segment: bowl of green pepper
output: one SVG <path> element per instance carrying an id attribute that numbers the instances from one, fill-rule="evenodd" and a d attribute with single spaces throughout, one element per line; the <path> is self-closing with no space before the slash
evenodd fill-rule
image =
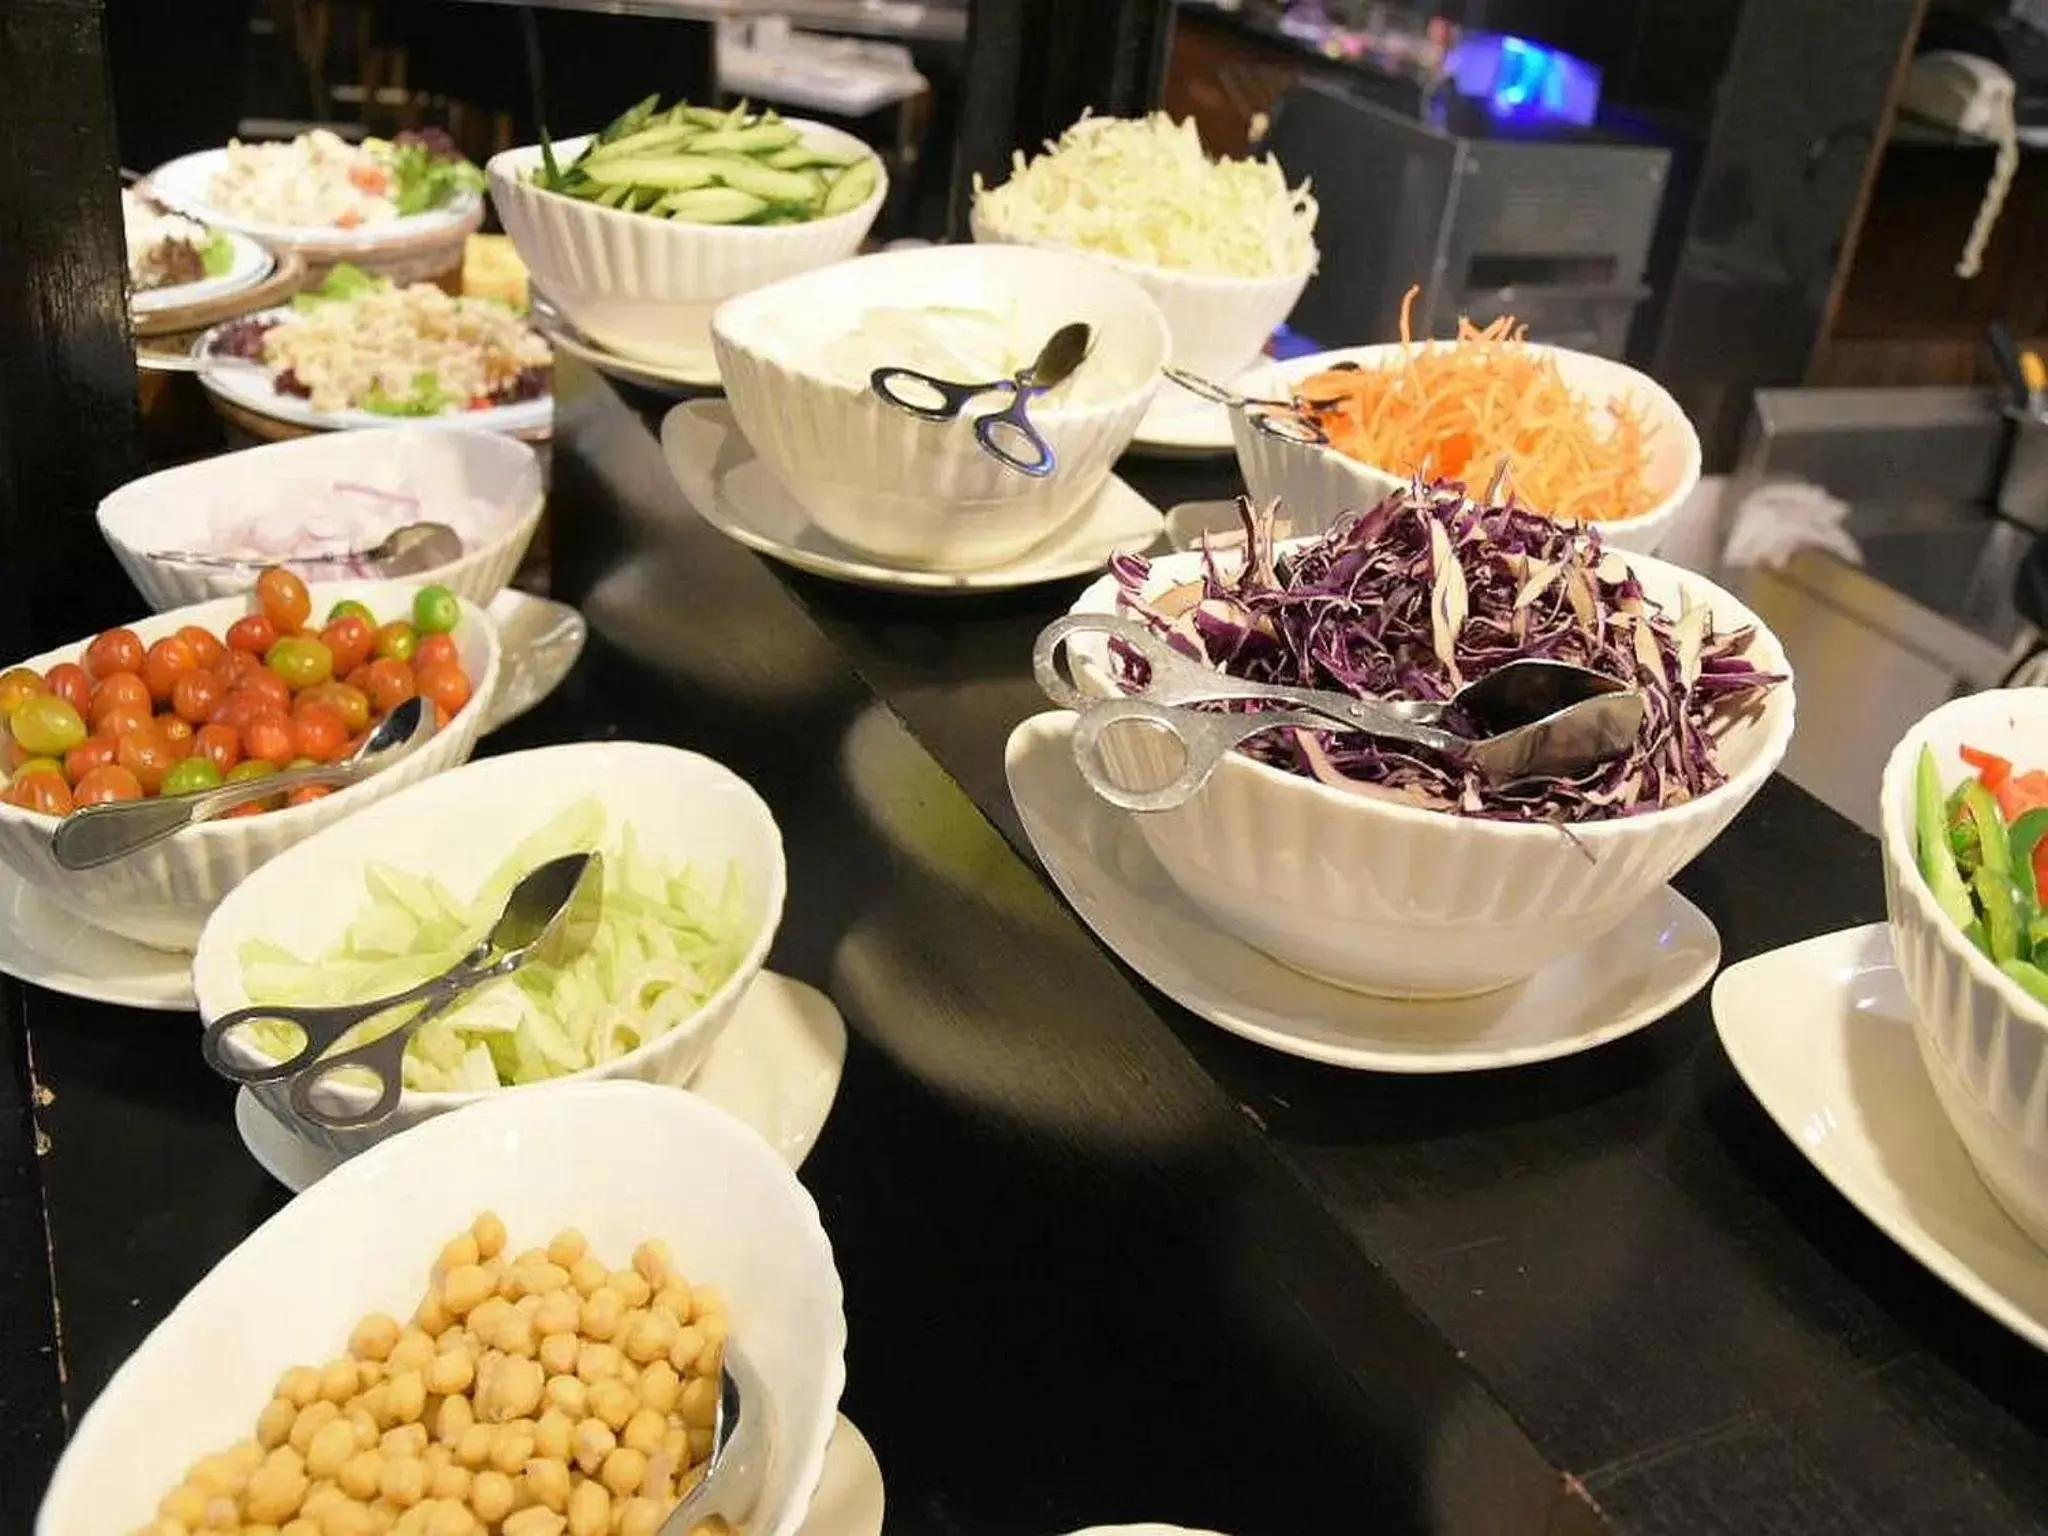
<path id="1" fill-rule="evenodd" d="M 2048 1249 L 2048 690 L 1997 690 L 1952 701 L 1923 718 L 1898 744 L 1885 767 L 1881 792 L 1881 831 L 1889 925 L 1896 962 L 1914 1011 L 1917 1043 L 1938 1098 L 1989 1192 L 2035 1242 Z"/>

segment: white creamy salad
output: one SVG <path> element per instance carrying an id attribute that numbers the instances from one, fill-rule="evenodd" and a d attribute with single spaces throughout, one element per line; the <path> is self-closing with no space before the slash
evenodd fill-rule
<path id="1" fill-rule="evenodd" d="M 1052 332 L 1041 323 L 1026 323 L 1014 312 L 937 305 L 925 307 L 876 306 L 857 313 L 850 327 L 825 342 L 817 357 L 827 375 L 852 388 L 865 389 L 875 369 L 902 366 L 949 382 L 970 383 L 1007 379 L 1031 364 Z M 1102 392 L 1085 363 L 1066 382 L 1040 397 L 1055 404 L 1087 404 Z"/>
<path id="2" fill-rule="evenodd" d="M 228 145 L 226 167 L 213 177 L 207 198 L 211 205 L 239 218 L 276 225 L 347 228 L 387 221 L 397 216 L 391 171 L 368 146 L 351 145 L 329 131 L 317 129 L 289 141 Z"/>

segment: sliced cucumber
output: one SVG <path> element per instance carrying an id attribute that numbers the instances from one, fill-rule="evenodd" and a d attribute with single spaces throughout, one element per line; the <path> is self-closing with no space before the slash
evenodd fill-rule
<path id="1" fill-rule="evenodd" d="M 675 150 L 701 134 L 700 130 L 691 125 L 665 125 L 648 128 L 597 147 L 587 158 L 587 163 L 602 163 L 615 160 L 648 157 Z"/>
<path id="2" fill-rule="evenodd" d="M 714 130 L 697 140 L 694 147 L 700 153 L 725 153 L 741 155 L 761 155 L 797 144 L 799 137 L 798 131 L 786 124 L 761 122 L 744 128 Z"/>
<path id="3" fill-rule="evenodd" d="M 801 141 L 763 156 L 765 163 L 777 169 L 793 170 L 815 168 L 843 168 L 856 163 L 867 156 L 866 150 L 844 152 Z"/>
<path id="4" fill-rule="evenodd" d="M 815 206 L 823 189 L 822 179 L 814 172 L 782 171 L 740 156 L 718 156 L 715 163 L 717 179 L 725 185 L 750 194 L 772 204 Z"/>
<path id="5" fill-rule="evenodd" d="M 671 193 L 656 205 L 656 211 L 681 221 L 705 224 L 740 224 L 756 218 L 767 212 L 771 205 L 765 200 L 732 187 L 706 187 L 698 189 Z"/>
<path id="6" fill-rule="evenodd" d="M 593 143 L 599 144 L 607 143 L 639 131 L 651 120 L 659 106 L 661 96 L 657 93 L 645 98 L 623 113 L 600 131 Z"/>
<path id="7" fill-rule="evenodd" d="M 686 154 L 595 162 L 582 169 L 593 182 L 606 186 L 655 188 L 664 191 L 687 190 L 710 185 L 721 179 L 722 162 Z"/>
<path id="8" fill-rule="evenodd" d="M 874 157 L 870 156 L 841 173 L 832 183 L 826 193 L 821 211 L 822 216 L 829 217 L 848 212 L 863 205 L 874 193 L 880 181 L 880 164 Z"/>

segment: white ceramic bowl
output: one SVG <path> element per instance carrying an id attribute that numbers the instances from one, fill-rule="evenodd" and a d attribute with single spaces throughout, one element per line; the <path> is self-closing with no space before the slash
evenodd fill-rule
<path id="1" fill-rule="evenodd" d="M 253 579 L 251 571 L 165 562 L 153 557 L 152 550 L 207 550 L 215 524 L 257 518 L 266 533 L 297 529 L 313 498 L 326 496 L 338 482 L 419 498 L 419 518 L 432 518 L 436 506 L 461 511 L 473 500 L 483 535 L 458 559 L 406 579 L 424 584 L 439 583 L 481 606 L 488 605 L 514 575 L 538 524 L 546 498 L 538 457 L 530 447 L 507 435 L 459 429 L 402 426 L 299 438 L 175 467 L 131 482 L 109 495 L 98 507 L 99 529 L 146 602 L 156 611 L 247 592 Z M 299 566 L 300 574 L 317 581 L 322 567 Z"/>
<path id="2" fill-rule="evenodd" d="M 542 163 L 539 145 L 503 151 L 486 166 L 492 199 L 536 286 L 586 336 L 621 356 L 671 368 L 703 368 L 710 358 L 709 325 L 713 311 L 722 300 L 805 271 L 844 260 L 859 250 L 889 194 L 886 168 L 869 200 L 845 213 L 804 223 L 755 227 L 699 225 L 610 209 L 533 186 L 527 179 Z M 868 150 L 863 141 L 828 125 L 790 119 L 808 141 L 837 152 Z M 587 135 L 555 146 L 564 165 L 588 143 Z"/>
<path id="3" fill-rule="evenodd" d="M 1570 350 L 1549 348 L 1567 385 L 1597 407 L 1617 398 L 1632 401 L 1650 427 L 1648 479 L 1657 501 L 1639 516 L 1595 524 L 1607 545 L 1635 553 L 1654 553 L 1701 476 L 1701 451 L 1697 433 L 1683 411 L 1663 388 L 1644 375 L 1617 362 Z M 1362 464 L 1331 448 L 1301 447 L 1254 429 L 1241 413 L 1232 413 L 1232 434 L 1249 494 L 1261 504 L 1278 497 L 1292 532 L 1309 536 L 1327 529 L 1341 512 L 1374 505 L 1407 479 L 1383 468 Z M 1249 396 L 1284 400 L 1301 380 L 1341 362 L 1353 362 L 1368 369 L 1397 363 L 1405 348 L 1393 344 L 1343 349 L 1266 365 L 1240 378 L 1234 386 Z M 1475 472 L 1482 485 L 1493 469 Z"/>
<path id="4" fill-rule="evenodd" d="M 359 1317 L 380 1311 L 404 1318 L 416 1308 L 438 1249 L 488 1208 L 503 1218 L 513 1247 L 528 1248 L 573 1225 L 607 1261 L 620 1264 L 641 1240 L 661 1238 L 686 1279 L 720 1288 L 730 1304 L 734 1337 L 774 1400 L 777 1436 L 751 1536 L 790 1536 L 801 1526 L 821 1476 L 845 1377 L 843 1291 L 816 1205 L 775 1151 L 744 1124 L 693 1096 L 631 1082 L 563 1084 L 500 1099 L 414 1129 L 323 1179 L 236 1246 L 143 1341 L 89 1409 L 64 1453 L 38 1512 L 36 1536 L 95 1536 L 141 1528 L 195 1460 L 249 1436 L 283 1369 L 334 1358 Z"/>
<path id="5" fill-rule="evenodd" d="M 1171 364 L 1226 385 L 1259 358 L 1269 338 L 1292 312 L 1315 269 L 1314 259 L 1299 271 L 1268 278 L 1238 278 L 1182 272 L 1100 253 L 1036 242 L 1017 241 L 985 217 L 978 199 L 970 214 L 970 232 L 977 242 L 1030 244 L 1037 248 L 1069 250 L 1126 276 L 1145 289 L 1165 317 L 1171 337 Z"/>
<path id="6" fill-rule="evenodd" d="M 68 871 L 58 868 L 48 846 L 58 819 L 0 802 L 0 860 L 74 919 L 146 945 L 177 951 L 192 951 L 208 916 L 230 891 L 289 848 L 365 807 L 465 761 L 473 749 L 499 678 L 501 655 L 495 624 L 480 606 L 462 599 L 460 623 L 453 634 L 473 689 L 471 702 L 418 751 L 379 773 L 310 803 L 253 816 L 209 821 L 186 829 L 163 842 L 95 870 Z M 317 582 L 310 587 L 316 617 L 347 597 L 363 601 L 379 618 L 406 616 L 421 582 Z M 147 645 L 191 623 L 219 634 L 252 608 L 248 598 L 234 596 L 174 609 L 128 625 Z M 78 662 L 91 636 L 19 663 L 43 671 L 62 662 Z"/>
<path id="7" fill-rule="evenodd" d="M 1795 708 L 1789 676 L 1759 712 L 1730 729 L 1720 749 L 1726 782 L 1690 803 L 1636 816 L 1559 828 L 1470 818 L 1357 795 L 1231 752 L 1192 800 L 1174 810 L 1135 815 L 1136 826 L 1168 875 L 1221 929 L 1298 970 L 1352 990 L 1388 996 L 1457 998 L 1514 983 L 1600 938 L 1701 852 L 1736 816 L 1776 768 L 1792 738 Z M 1697 575 L 1635 555 L 1628 562 L 1650 596 L 1676 614 L 1683 596 L 1710 608 L 1717 630 L 1756 627 L 1749 654 L 1766 671 L 1790 673 L 1780 643 L 1742 603 Z M 1109 768 L 1126 783 L 1158 784 L 1179 770 L 1178 752 L 1133 729 L 1103 737 Z M 1197 576 L 1201 555 L 1178 554 L 1153 561 L 1149 590 Z M 1116 583 L 1105 577 L 1081 595 L 1074 612 L 1114 612 Z M 1081 676 L 1100 692 L 1113 688 L 1106 675 L 1083 648 Z"/>
<path id="8" fill-rule="evenodd" d="M 690 862 L 709 872 L 737 863 L 750 911 L 751 940 L 736 971 L 694 1014 L 634 1051 L 562 1080 L 636 1079 L 679 1086 L 689 1083 L 766 958 L 780 920 L 787 879 L 780 836 L 769 809 L 743 780 L 712 760 L 671 747 L 627 742 L 590 742 L 533 750 L 483 760 L 387 799 L 342 827 L 304 842 L 250 880 L 220 905 L 200 938 L 192 972 L 198 1011 L 207 1022 L 251 1001 L 242 984 L 239 950 L 249 938 L 267 939 L 308 960 L 332 948 L 366 901 L 365 869 L 374 863 L 433 874 L 460 897 L 475 892 L 522 840 L 577 802 L 595 797 L 606 809 L 608 840 L 630 823 L 640 850 L 675 867 Z M 340 1132 L 306 1123 L 292 1111 L 285 1082 L 252 1089 L 283 1125 L 316 1146 L 348 1156 L 428 1118 L 484 1099 L 531 1092 L 532 1088 L 478 1092 L 404 1092 L 392 1118 L 374 1127 Z M 369 1093 L 340 1084 L 332 1091 L 347 1103 L 367 1104 Z"/>
<path id="9" fill-rule="evenodd" d="M 1915 774 L 1922 745 L 1933 747 L 1946 791 L 1973 774 L 1956 753 L 1964 744 L 2009 758 L 2020 772 L 2048 761 L 2048 690 L 2022 689 L 1984 692 L 1947 703 L 1918 722 L 1896 746 L 1883 771 L 1880 811 L 1888 915 L 1894 953 L 1914 1013 L 1916 1039 L 1938 1098 L 1989 1191 L 2032 1240 L 2048 1248 L 2048 1009 L 2002 973 L 1942 915 L 1918 866 L 1914 828 Z"/>
<path id="10" fill-rule="evenodd" d="M 1004 563 L 1049 538 L 1096 495 L 1135 432 L 1156 389 L 1168 348 L 1167 325 L 1136 283 L 1082 257 L 1018 246 L 958 245 L 889 252 L 802 275 L 729 301 L 712 320 L 721 377 L 736 419 L 754 449 L 826 534 L 869 556 L 921 569 L 968 570 Z M 959 420 L 939 424 L 909 415 L 818 368 L 817 349 L 846 332 L 867 307 L 955 306 L 1017 315 L 1020 324 L 1087 322 L 1096 334 L 1082 377 L 1094 380 L 1090 403 L 1032 405 L 1030 419 L 1059 458 L 1055 472 L 1037 480 L 1005 467 L 982 453 L 973 433 L 973 416 L 1006 403 L 999 395 L 972 404 Z"/>

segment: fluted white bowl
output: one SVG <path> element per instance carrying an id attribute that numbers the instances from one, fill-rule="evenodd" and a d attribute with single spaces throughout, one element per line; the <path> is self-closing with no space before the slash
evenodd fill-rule
<path id="1" fill-rule="evenodd" d="M 2048 690 L 2020 689 L 1980 693 L 1947 703 L 1918 722 L 1895 747 L 1883 771 L 1880 808 L 1888 919 L 1895 959 L 1913 1008 L 1916 1038 L 1937 1097 L 1988 1190 L 2032 1240 L 2048 1248 L 2048 1008 L 2009 979 L 1942 914 L 1918 866 L 1914 828 L 1915 779 L 1921 746 L 1932 746 L 1947 791 L 1973 773 L 1957 754 L 1964 744 L 2009 758 L 2021 771 L 2048 761 Z"/>
<path id="2" fill-rule="evenodd" d="M 747 1527 L 754 1536 L 791 1536 L 802 1527 L 820 1480 L 846 1377 L 843 1290 L 815 1202 L 766 1140 L 721 1109 L 691 1096 L 634 1082 L 563 1084 L 504 1098 L 415 1129 L 325 1177 L 243 1240 L 185 1296 L 117 1371 L 78 1426 L 45 1492 L 35 1536 L 96 1536 L 142 1528 L 195 1461 L 249 1436 L 284 1369 L 334 1358 L 365 1314 L 412 1315 L 441 1246 L 489 1209 L 504 1220 L 510 1243 L 523 1250 L 573 1226 L 607 1262 L 622 1263 L 640 1241 L 661 1239 L 685 1280 L 719 1288 L 729 1305 L 733 1340 L 760 1376 L 775 1408 L 775 1435 L 760 1501 Z"/>
<path id="3" fill-rule="evenodd" d="M 215 820 L 188 827 L 170 838 L 105 866 L 79 872 L 59 868 L 49 846 L 59 819 L 0 802 L 0 861 L 74 919 L 146 945 L 176 951 L 192 951 L 209 914 L 241 882 L 298 843 L 379 800 L 465 761 L 473 749 L 500 670 L 500 646 L 494 623 L 480 606 L 464 598 L 454 639 L 473 688 L 471 701 L 420 749 L 389 768 L 310 803 L 251 816 Z M 248 598 L 235 596 L 177 608 L 128 625 L 147 645 L 190 623 L 220 634 L 252 608 Z M 419 581 L 315 583 L 310 586 L 316 616 L 344 598 L 362 601 L 380 618 L 408 615 Z M 78 662 L 91 636 L 19 663 L 42 672 L 62 662 Z"/>
<path id="4" fill-rule="evenodd" d="M 477 890 L 521 841 L 577 802 L 596 797 L 607 812 L 607 840 L 629 825 L 639 852 L 676 868 L 688 862 L 712 874 L 736 864 L 748 908 L 749 942 L 733 974 L 693 1014 L 631 1052 L 558 1080 L 635 1079 L 680 1087 L 692 1079 L 763 964 L 778 927 L 787 887 L 780 832 L 766 805 L 740 777 L 708 758 L 672 747 L 630 742 L 586 742 L 491 757 L 412 787 L 294 848 L 246 882 L 217 907 L 200 938 L 192 972 L 199 1015 L 208 1022 L 251 1001 L 243 984 L 240 951 L 250 939 L 264 939 L 308 960 L 333 949 L 367 900 L 365 872 L 373 864 L 432 874 L 459 896 Z M 531 1088 L 457 1092 L 403 1091 L 393 1116 L 376 1126 L 341 1131 L 306 1122 L 291 1108 L 287 1083 L 268 1083 L 250 1090 L 293 1135 L 327 1151 L 349 1157 L 419 1122 L 488 1098 L 531 1092 Z M 337 1083 L 333 1096 L 352 1107 L 367 1107 L 369 1091 Z"/>
<path id="5" fill-rule="evenodd" d="M 823 531 L 852 548 L 887 561 L 922 569 L 970 571 L 1011 559 L 1050 537 L 1095 496 L 1133 436 L 1156 389 L 1169 344 L 1165 322 L 1143 289 L 1129 279 L 1078 256 L 1017 246 L 956 245 L 887 252 L 805 274 L 730 300 L 714 316 L 713 335 L 721 377 L 736 419 L 752 447 Z M 1085 403 L 1034 401 L 1029 418 L 1057 455 L 1057 470 L 1032 479 L 985 456 L 973 433 L 973 416 L 1005 402 L 988 396 L 951 423 L 935 423 L 901 411 L 821 368 L 819 352 L 869 307 L 949 306 L 1014 314 L 1049 333 L 1060 324 L 1081 320 L 1094 328 L 1093 350 L 1082 366 L 1091 391 Z"/>
<path id="6" fill-rule="evenodd" d="M 1792 737 L 1795 703 L 1789 674 L 1762 706 L 1729 730 L 1719 749 L 1726 782 L 1689 803 L 1635 816 L 1559 827 L 1477 819 L 1350 793 L 1231 752 L 1192 800 L 1172 810 L 1134 815 L 1136 826 L 1168 875 L 1221 929 L 1300 971 L 1355 991 L 1408 998 L 1476 995 L 1521 980 L 1602 937 L 1709 845 L 1778 767 Z M 1781 644 L 1742 603 L 1703 578 L 1648 557 L 1630 556 L 1627 562 L 1650 596 L 1675 614 L 1687 598 L 1710 609 L 1718 631 L 1754 626 L 1750 656 L 1764 670 L 1790 674 Z M 1179 753 L 1153 733 L 1129 729 L 1105 733 L 1102 749 L 1113 774 L 1131 784 L 1159 784 L 1179 772 Z M 1199 577 L 1201 555 L 1179 554 L 1153 560 L 1148 591 Z M 1099 646 L 1080 648 L 1081 678 L 1099 693 L 1114 689 Z M 1082 594 L 1073 612 L 1115 612 L 1117 584 L 1107 576 Z"/>
<path id="7" fill-rule="evenodd" d="M 670 368 L 702 368 L 710 357 L 709 320 L 719 303 L 737 294 L 850 257 L 859 250 L 887 198 L 889 181 L 884 167 L 873 195 L 851 211 L 801 224 L 718 227 L 624 212 L 535 187 L 527 178 L 542 164 L 539 145 L 500 152 L 486 166 L 493 202 L 535 285 L 582 333 L 618 355 Z M 807 141 L 840 152 L 872 151 L 859 139 L 829 125 L 790 119 Z M 555 146 L 564 165 L 588 143 L 588 135 Z"/>
<path id="8" fill-rule="evenodd" d="M 1633 403 L 1649 428 L 1647 478 L 1655 501 L 1640 515 L 1595 524 L 1609 546 L 1636 553 L 1654 553 L 1699 481 L 1702 459 L 1697 433 L 1678 403 L 1656 382 L 1621 363 L 1568 349 L 1548 348 L 1568 386 L 1598 408 L 1617 398 Z M 1255 502 L 1279 499 L 1291 532 L 1310 535 L 1327 529 L 1341 513 L 1375 505 L 1407 478 L 1386 468 L 1364 464 L 1328 447 L 1307 447 L 1279 440 L 1253 427 L 1242 413 L 1232 413 L 1232 433 L 1242 474 Z M 1234 386 L 1253 398 L 1286 399 L 1305 378 L 1346 361 L 1368 369 L 1397 365 L 1406 348 L 1393 344 L 1342 349 L 1269 364 L 1240 378 Z M 1469 471 L 1482 485 L 1493 469 L 1490 465 Z"/>
<path id="9" fill-rule="evenodd" d="M 301 524 L 311 499 L 344 482 L 418 497 L 420 519 L 432 519 L 436 506 L 480 504 L 491 509 L 481 533 L 458 559 L 406 578 L 424 584 L 440 584 L 483 607 L 510 582 L 533 537 L 546 500 L 539 460 L 532 448 L 509 435 L 460 429 L 399 426 L 348 433 L 316 434 L 182 465 L 130 482 L 103 499 L 97 513 L 102 535 L 145 600 L 157 611 L 247 593 L 251 571 L 163 561 L 153 551 L 207 551 L 214 517 L 231 509 L 237 520 L 254 515 L 266 533 L 287 533 Z M 307 579 L 320 579 L 320 566 L 295 566 Z"/>
<path id="10" fill-rule="evenodd" d="M 1171 338 L 1171 364 L 1224 384 L 1259 358 L 1268 340 L 1292 312 L 1315 269 L 1315 258 L 1297 271 L 1261 278 L 1216 276 L 1180 271 L 1091 251 L 1039 241 L 1020 241 L 987 218 L 978 199 L 970 214 L 970 233 L 977 242 L 1022 244 L 1041 249 L 1068 250 L 1132 279 L 1148 293 L 1165 317 Z"/>

